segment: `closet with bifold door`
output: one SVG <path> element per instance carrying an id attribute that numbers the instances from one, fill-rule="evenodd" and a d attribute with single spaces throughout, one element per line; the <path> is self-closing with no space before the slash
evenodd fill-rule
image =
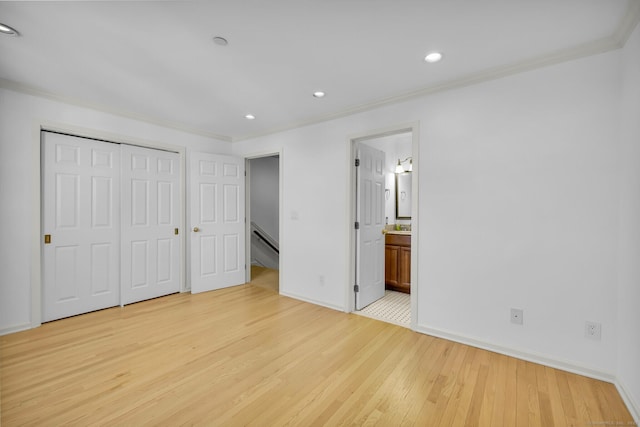
<path id="1" fill-rule="evenodd" d="M 41 132 L 42 197 L 42 229 L 44 235 L 42 249 L 42 318 L 45 322 L 110 307 L 132 303 L 173 293 L 180 291 L 180 271 L 181 243 L 179 234 L 180 214 L 180 159 L 177 153 L 103 141 L 46 131 Z"/>

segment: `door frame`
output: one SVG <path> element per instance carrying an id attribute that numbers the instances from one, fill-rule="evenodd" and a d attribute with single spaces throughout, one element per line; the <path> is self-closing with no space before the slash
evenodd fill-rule
<path id="1" fill-rule="evenodd" d="M 186 197 L 186 147 L 154 141 L 71 125 L 64 123 L 43 120 L 32 125 L 32 170 L 33 190 L 31 195 L 32 199 L 31 254 L 31 276 L 30 280 L 31 298 L 30 329 L 38 327 L 42 324 L 42 264 L 43 260 L 42 247 L 42 188 L 41 184 L 42 172 L 41 131 L 48 131 L 61 133 L 103 141 L 174 152 L 178 153 L 180 166 L 179 187 L 181 193 L 180 200 L 180 229 L 183 230 L 180 237 L 181 244 L 180 263 L 180 292 L 185 292 L 186 280 Z"/>
<path id="2" fill-rule="evenodd" d="M 355 294 L 354 289 L 356 270 L 356 235 L 354 227 L 356 219 L 356 170 L 355 166 L 356 150 L 356 144 L 372 139 L 403 133 L 412 133 L 412 205 L 411 210 L 412 214 L 411 253 L 411 329 L 416 330 L 418 323 L 419 263 L 418 265 L 419 235 L 418 207 L 419 183 L 419 162 L 420 122 L 410 122 L 372 130 L 350 135 L 347 138 L 347 152 L 345 156 L 348 160 L 349 182 L 349 189 L 347 193 L 348 219 L 346 232 L 349 261 L 348 276 L 346 281 L 345 294 L 346 307 L 344 311 L 349 313 L 355 311 Z"/>
<path id="3" fill-rule="evenodd" d="M 246 282 L 249 283 L 251 280 L 251 191 L 251 175 L 250 160 L 267 157 L 278 156 L 279 162 L 278 164 L 279 168 L 278 172 L 279 184 L 279 204 L 278 202 L 279 211 L 278 215 L 279 231 L 278 239 L 279 245 L 279 271 L 282 271 L 283 261 L 283 248 L 281 242 L 281 237 L 283 233 L 283 189 L 284 185 L 283 174 L 283 161 L 284 149 L 281 148 L 280 150 L 268 151 L 244 155 L 245 163 L 245 216 L 246 220 L 245 227 Z M 279 294 L 283 288 L 282 275 L 279 275 Z"/>

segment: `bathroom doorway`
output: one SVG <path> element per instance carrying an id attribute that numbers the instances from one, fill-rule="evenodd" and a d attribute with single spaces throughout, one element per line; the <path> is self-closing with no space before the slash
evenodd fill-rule
<path id="1" fill-rule="evenodd" d="M 417 175 L 418 130 L 417 125 L 397 128 L 351 139 L 351 155 L 354 168 L 351 183 L 352 217 L 355 225 L 352 238 L 350 296 L 350 306 L 355 313 L 405 327 L 415 329 L 417 308 Z M 366 171 L 357 170 L 363 163 L 356 161 L 364 149 L 384 152 L 384 187 L 381 191 L 384 207 L 384 221 L 376 231 L 384 243 L 384 254 L 381 262 L 366 258 L 372 256 L 372 239 L 364 239 L 362 233 L 366 228 L 360 222 L 376 222 L 366 217 L 366 211 L 362 205 L 377 197 L 374 192 L 370 198 L 361 192 L 376 184 L 366 185 Z M 370 298 L 362 298 L 360 294 L 371 279 L 366 275 L 372 276 L 369 266 L 374 262 L 377 267 L 379 262 L 385 264 L 382 272 L 384 289 L 375 290 L 376 299 L 369 304 Z M 369 297 L 371 292 L 363 296 Z"/>
<path id="2" fill-rule="evenodd" d="M 280 254 L 279 246 L 280 232 L 280 155 L 277 153 L 258 157 L 246 159 L 247 215 L 247 282 L 253 285 L 279 293 L 279 276 Z"/>

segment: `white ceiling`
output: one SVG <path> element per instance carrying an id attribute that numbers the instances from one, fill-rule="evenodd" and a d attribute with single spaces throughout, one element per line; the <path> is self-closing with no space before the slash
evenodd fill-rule
<path id="1" fill-rule="evenodd" d="M 20 37 L 0 36 L 0 85 L 60 98 L 75 103 L 196 132 L 235 140 L 306 124 L 441 89 L 618 47 L 639 19 L 639 0 L 224 0 L 211 1 L 0 2 L 0 22 L 18 29 Z M 422 59 L 431 49 L 444 52 L 444 61 L 430 65 Z M 212 43 L 213 36 L 223 36 L 230 42 L 225 48 Z M 318 100 L 311 95 L 314 90 L 326 91 L 326 97 Z M 250 122 L 243 117 L 250 112 L 258 118 Z"/>

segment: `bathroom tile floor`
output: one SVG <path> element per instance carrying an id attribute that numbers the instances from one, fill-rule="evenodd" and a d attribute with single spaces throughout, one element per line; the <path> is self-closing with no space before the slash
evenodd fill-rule
<path id="1" fill-rule="evenodd" d="M 359 311 L 354 312 L 357 314 L 394 324 L 405 327 L 410 328 L 411 319 L 410 298 L 409 294 L 393 291 L 385 290 L 385 296 Z"/>

